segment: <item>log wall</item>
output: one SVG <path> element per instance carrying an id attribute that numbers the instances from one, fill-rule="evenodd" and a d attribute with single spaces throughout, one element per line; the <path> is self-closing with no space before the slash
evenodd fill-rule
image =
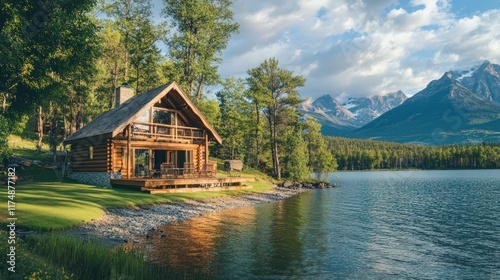
<path id="1" fill-rule="evenodd" d="M 73 171 L 78 172 L 108 172 L 108 165 L 109 159 L 108 154 L 108 150 L 110 150 L 110 146 L 107 141 L 104 141 L 91 143 L 87 141 L 83 141 L 71 145 L 70 164 Z M 93 147 L 93 154 L 92 158 L 89 157 L 89 153 L 90 147 Z"/>
<path id="2" fill-rule="evenodd" d="M 192 151 L 193 162 L 195 163 L 195 167 L 199 170 L 203 167 L 205 159 L 205 144 L 199 144 L 168 143 L 164 142 L 131 141 L 131 155 L 128 154 L 127 144 L 126 140 L 104 140 L 102 142 L 91 143 L 84 141 L 78 143 L 72 144 L 70 157 L 71 167 L 74 172 L 103 172 L 116 173 L 120 171 L 124 179 L 127 175 L 128 171 L 126 157 L 130 155 L 132 164 L 133 154 L 134 149 L 141 148 L 146 148 L 162 150 L 187 150 Z M 93 145 L 93 159 L 89 158 L 89 147 Z M 132 165 L 130 170 L 132 171 Z"/>

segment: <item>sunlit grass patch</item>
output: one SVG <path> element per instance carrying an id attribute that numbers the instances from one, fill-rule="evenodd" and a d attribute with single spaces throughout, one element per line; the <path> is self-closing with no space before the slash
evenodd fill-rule
<path id="1" fill-rule="evenodd" d="M 33 182 L 26 184 L 18 184 L 16 190 L 16 215 L 19 226 L 37 230 L 57 230 L 66 229 L 76 225 L 80 225 L 101 217 L 106 209 L 114 208 L 133 207 L 173 202 L 180 202 L 192 199 L 201 199 L 225 196 L 248 192 L 261 192 L 271 189 L 268 183 L 255 181 L 257 182 L 247 182 L 254 187 L 247 190 L 239 190 L 210 192 L 166 194 L 152 195 L 136 191 L 116 188 L 112 189 L 71 182 Z"/>

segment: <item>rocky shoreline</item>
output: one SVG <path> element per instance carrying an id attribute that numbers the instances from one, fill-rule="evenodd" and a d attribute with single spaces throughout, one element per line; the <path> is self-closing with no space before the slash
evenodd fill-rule
<path id="1" fill-rule="evenodd" d="M 136 209 L 109 209 L 104 216 L 85 225 L 74 228 L 63 233 L 85 239 L 92 238 L 97 238 L 105 244 L 112 247 L 125 243 L 132 242 L 139 242 L 140 237 L 148 238 L 151 231 L 156 230 L 159 226 L 183 221 L 192 217 L 202 216 L 203 214 L 242 207 L 247 207 L 263 203 L 268 203 L 283 200 L 312 189 L 334 187 L 328 184 L 319 183 L 315 184 L 299 183 L 288 183 L 286 181 L 278 186 L 274 186 L 272 190 L 261 193 L 245 193 L 237 195 L 223 197 L 198 200 L 191 200 L 184 202 L 162 204 L 144 207 Z"/>

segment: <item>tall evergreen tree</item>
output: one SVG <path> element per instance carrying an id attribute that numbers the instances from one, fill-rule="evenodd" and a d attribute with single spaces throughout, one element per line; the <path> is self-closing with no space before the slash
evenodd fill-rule
<path id="1" fill-rule="evenodd" d="M 117 29 L 116 26 L 112 20 L 106 20 L 103 25 L 104 26 L 100 34 L 103 41 L 103 54 L 100 58 L 99 62 L 102 66 L 104 70 L 104 75 L 103 79 L 106 80 L 108 93 L 108 108 L 111 109 L 115 106 L 115 90 L 118 86 L 118 83 L 120 79 L 124 80 L 123 76 L 125 64 L 126 50 L 122 43 L 121 34 Z"/>
<path id="2" fill-rule="evenodd" d="M 304 133 L 304 137 L 307 144 L 308 154 L 309 155 L 308 162 L 308 167 L 313 171 L 320 180 L 324 174 L 327 178 L 331 172 L 335 171 L 338 166 L 336 160 L 328 149 L 324 138 L 322 134 L 320 133 L 321 129 L 321 124 L 317 123 L 315 119 L 309 116 L 304 123 L 305 128 Z"/>
<path id="3" fill-rule="evenodd" d="M 281 170 L 278 143 L 280 134 L 287 125 L 287 113 L 294 113 L 302 100 L 299 98 L 297 87 L 305 86 L 305 79 L 301 76 L 296 76 L 289 70 L 279 68 L 277 59 L 272 58 L 266 60 L 258 67 L 248 70 L 249 77 L 247 79 L 248 85 L 254 99 L 254 103 L 260 104 L 267 119 L 269 132 L 269 140 L 271 145 L 273 168 L 274 175 L 281 180 Z"/>
<path id="4" fill-rule="evenodd" d="M 250 105 L 244 98 L 245 90 L 244 80 L 230 77 L 223 82 L 223 88 L 216 93 L 221 113 L 221 120 L 218 129 L 219 133 L 223 139 L 223 144 L 219 155 L 224 159 L 244 159 L 243 157 L 245 153 L 245 138 L 248 134 L 249 126 L 249 121 L 248 116 L 251 110 Z"/>
<path id="5" fill-rule="evenodd" d="M 124 82 L 129 82 L 130 76 L 131 55 L 134 49 L 143 51 L 148 49 L 143 46 L 137 46 L 139 33 L 143 32 L 142 29 L 151 27 L 152 8 L 152 4 L 151 0 L 108 0 L 103 3 L 100 8 L 103 11 L 110 17 L 114 19 L 114 22 L 121 35 L 120 38 L 123 46 L 125 50 L 124 55 L 124 71 L 123 76 Z M 149 45 L 150 38 L 145 39 L 145 44 Z"/>
<path id="6" fill-rule="evenodd" d="M 165 0 L 165 7 L 163 11 L 176 31 L 168 41 L 170 49 L 170 55 L 175 64 L 175 68 L 181 70 L 180 75 L 182 86 L 186 88 L 197 100 L 202 99 L 203 89 L 204 85 L 214 85 L 219 81 L 218 66 L 222 61 L 222 50 L 226 48 L 228 42 L 232 34 L 238 31 L 239 26 L 233 19 L 233 13 L 230 8 L 232 4 L 232 0 Z"/>
<path id="7" fill-rule="evenodd" d="M 304 180 L 310 177 L 311 171 L 307 164 L 308 162 L 308 156 L 307 143 L 303 140 L 301 129 L 302 131 L 301 125 L 297 126 L 298 127 L 291 126 L 286 129 L 283 134 L 283 150 L 284 154 L 283 161 L 283 173 L 289 178 L 293 180 L 300 181 Z"/>

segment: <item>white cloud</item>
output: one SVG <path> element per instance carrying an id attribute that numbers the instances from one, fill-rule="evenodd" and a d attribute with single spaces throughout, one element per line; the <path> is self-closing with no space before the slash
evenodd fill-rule
<path id="1" fill-rule="evenodd" d="M 240 33 L 232 38 L 224 56 L 225 60 L 220 69 L 222 77 L 244 75 L 248 69 L 258 66 L 263 60 L 272 57 L 279 59 L 281 66 L 307 77 L 307 86 L 301 89 L 302 95 L 316 97 L 323 94 L 358 96 L 386 93 L 401 89 L 409 94 L 425 87 L 430 80 L 438 78 L 447 70 L 462 66 L 466 68 L 487 59 L 495 63 L 500 56 L 500 10 L 491 10 L 461 18 L 453 14 L 452 6 L 453 2 L 440 0 L 412 0 L 408 2 L 393 0 L 332 0 L 310 1 L 305 0 L 257 1 L 237 0 L 234 4 L 235 19 L 240 23 Z"/>

